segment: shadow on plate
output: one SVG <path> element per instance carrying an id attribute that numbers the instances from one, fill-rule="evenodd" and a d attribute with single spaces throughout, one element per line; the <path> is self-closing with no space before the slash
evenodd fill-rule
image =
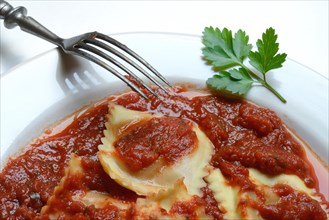
<path id="1" fill-rule="evenodd" d="M 76 56 L 67 54 L 61 50 L 58 50 L 59 56 L 59 60 L 57 69 L 56 74 L 56 79 L 61 88 L 65 94 L 75 94 L 81 91 L 91 89 L 105 83 L 106 81 L 93 67 L 89 61 L 87 61 L 83 58 Z"/>

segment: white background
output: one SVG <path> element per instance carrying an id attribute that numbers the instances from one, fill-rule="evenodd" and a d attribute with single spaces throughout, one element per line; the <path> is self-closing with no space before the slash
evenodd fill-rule
<path id="1" fill-rule="evenodd" d="M 235 31 L 241 28 L 250 36 L 250 42 L 255 45 L 255 41 L 260 37 L 262 32 L 270 26 L 274 28 L 279 36 L 280 52 L 288 53 L 288 57 L 314 70 L 324 76 L 328 77 L 328 1 L 203 1 L 69 1 L 26 1 L 8 1 L 14 6 L 25 6 L 28 10 L 28 15 L 34 18 L 58 35 L 65 38 L 91 31 L 97 31 L 109 34 L 124 32 L 132 32 L 147 31 L 183 33 L 201 35 L 205 26 L 226 27 Z M 54 45 L 23 32 L 18 28 L 9 30 L 5 28 L 1 20 L 1 43 L 1 58 L 0 73 L 4 74 L 17 65 L 23 63 L 29 59 L 54 47 Z"/>

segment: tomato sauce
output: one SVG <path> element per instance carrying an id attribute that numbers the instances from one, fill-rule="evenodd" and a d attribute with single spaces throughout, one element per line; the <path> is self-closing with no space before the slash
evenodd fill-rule
<path id="1" fill-rule="evenodd" d="M 279 184 L 274 187 L 275 192 L 279 195 L 281 200 L 280 203 L 273 205 L 256 204 L 254 205 L 259 211 L 262 217 L 266 219 L 273 219 L 292 220 L 296 219 L 300 220 L 319 219 L 325 219 L 327 218 L 326 214 L 322 210 L 319 204 L 303 193 L 294 191 L 292 188 L 286 185 L 281 185 Z"/>
<path id="2" fill-rule="evenodd" d="M 122 137 L 114 143 L 114 145 L 121 159 L 130 170 L 136 172 L 150 165 L 160 157 L 166 164 L 170 164 L 174 162 L 182 156 L 191 152 L 194 148 L 196 144 L 196 135 L 192 129 L 192 126 L 183 120 L 176 118 L 165 118 L 153 118 L 148 121 L 136 126 L 126 135 Z"/>
<path id="3" fill-rule="evenodd" d="M 145 111 L 173 117 L 168 119 L 155 119 L 135 129 L 131 135 L 121 139 L 114 144 L 125 164 L 131 164 L 130 169 L 136 171 L 152 164 L 157 158 L 161 157 L 169 164 L 192 151 L 195 138 L 190 125 L 185 120 L 198 124 L 201 130 L 205 133 L 215 146 L 215 152 L 210 164 L 220 169 L 231 185 L 238 185 L 244 190 L 253 190 L 254 184 L 247 179 L 248 173 L 247 168 L 253 167 L 268 175 L 287 174 L 294 174 L 300 177 L 307 186 L 319 190 L 318 181 L 313 169 L 307 159 L 303 147 L 286 129 L 282 122 L 273 111 L 259 107 L 242 100 L 227 99 L 216 95 L 202 95 L 194 97 L 188 97 L 187 88 L 177 86 L 173 88 L 172 94 L 168 94 L 158 91 L 162 99 L 151 98 L 147 101 L 135 93 L 129 93 L 116 97 L 112 97 L 89 108 L 78 116 L 72 122 L 59 132 L 42 136 L 24 149 L 21 155 L 8 161 L 0 175 L 0 219 L 30 219 L 41 218 L 40 213 L 42 207 L 46 205 L 48 200 L 63 177 L 72 153 L 82 158 L 82 165 L 86 172 L 83 177 L 77 177 L 66 186 L 67 190 L 95 190 L 105 193 L 130 204 L 134 204 L 138 196 L 133 192 L 124 188 L 111 179 L 103 170 L 96 155 L 105 127 L 106 116 L 108 112 L 107 101 L 111 101 L 132 110 Z M 288 187 L 279 185 L 274 190 L 281 199 L 282 203 L 275 205 L 254 204 L 253 206 L 265 219 L 291 219 L 295 216 L 299 216 L 303 219 L 326 219 L 326 215 L 317 202 L 302 193 L 297 193 Z M 73 203 L 63 194 L 61 202 L 57 201 L 59 206 L 72 216 L 82 219 L 89 219 L 93 218 L 102 219 L 111 218 L 115 219 L 119 217 L 119 212 L 114 205 L 99 209 L 92 205 L 85 205 L 81 203 Z M 203 196 L 195 198 L 190 205 L 178 202 L 171 208 L 170 213 L 182 214 L 193 218 L 199 205 L 205 206 L 205 213 L 217 219 L 223 219 L 224 211 L 220 210 L 210 189 L 206 186 L 202 188 Z M 145 142 L 144 137 L 149 136 L 158 146 Z M 132 209 L 127 212 L 125 216 L 131 218 L 137 210 Z M 124 148 L 127 142 L 133 143 L 131 149 Z M 156 139 L 162 133 L 168 134 L 166 138 Z M 322 195 L 323 204 L 328 204 Z"/>

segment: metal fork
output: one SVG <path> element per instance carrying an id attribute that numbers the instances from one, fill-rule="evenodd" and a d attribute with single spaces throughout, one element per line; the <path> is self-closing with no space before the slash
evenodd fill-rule
<path id="1" fill-rule="evenodd" d="M 142 96 L 147 99 L 147 95 L 138 87 L 117 70 L 98 57 L 100 57 L 113 64 L 123 71 L 125 73 L 129 75 L 141 85 L 154 95 L 158 97 L 158 95 L 144 82 L 140 78 L 124 65 L 107 53 L 107 52 L 118 57 L 122 60 L 129 64 L 144 75 L 151 81 L 164 91 L 166 91 L 165 87 L 163 87 L 158 79 L 159 79 L 167 85 L 170 86 L 169 82 L 154 68 L 147 62 L 137 54 L 125 45 L 110 37 L 104 34 L 96 32 L 87 33 L 67 39 L 60 38 L 31 17 L 27 16 L 27 9 L 21 6 L 14 9 L 8 2 L 0 0 L 0 19 L 4 19 L 4 24 L 6 28 L 11 29 L 18 26 L 24 31 L 46 40 L 58 46 L 66 53 L 80 56 L 89 60 L 101 66 L 113 74 Z M 119 50 L 118 51 L 117 47 L 132 57 L 130 58 Z M 154 78 L 143 66 L 156 76 Z M 135 62 L 132 58 L 136 59 L 139 62 Z"/>

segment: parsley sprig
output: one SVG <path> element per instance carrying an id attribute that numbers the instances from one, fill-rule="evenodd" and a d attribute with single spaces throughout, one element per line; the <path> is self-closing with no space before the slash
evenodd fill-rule
<path id="1" fill-rule="evenodd" d="M 210 27 L 205 27 L 202 40 L 205 47 L 202 50 L 204 58 L 208 63 L 212 65 L 217 74 L 207 80 L 207 85 L 214 89 L 227 91 L 234 94 L 243 95 L 247 93 L 254 84 L 261 84 L 269 90 L 275 95 L 284 103 L 287 101 L 266 81 L 266 74 L 271 70 L 282 67 L 287 55 L 284 53 L 278 55 L 279 45 L 277 42 L 277 36 L 273 28 L 268 28 L 262 35 L 262 39 L 258 39 L 256 43 L 257 51 L 252 51 L 252 46 L 249 42 L 249 37 L 243 30 L 238 30 L 233 37 L 232 32 L 226 28 L 221 29 Z M 250 63 L 260 74 L 255 73 L 244 64 L 245 58 L 248 58 Z"/>

